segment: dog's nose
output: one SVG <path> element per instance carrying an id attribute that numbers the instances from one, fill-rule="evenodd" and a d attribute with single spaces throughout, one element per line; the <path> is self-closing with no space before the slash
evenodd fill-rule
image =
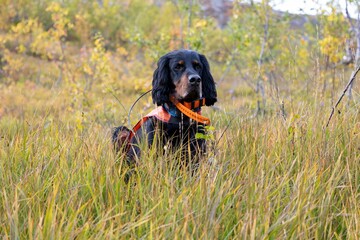
<path id="1" fill-rule="evenodd" d="M 189 82 L 190 84 L 195 86 L 200 84 L 201 80 L 201 79 L 199 75 L 190 75 L 189 78 Z"/>

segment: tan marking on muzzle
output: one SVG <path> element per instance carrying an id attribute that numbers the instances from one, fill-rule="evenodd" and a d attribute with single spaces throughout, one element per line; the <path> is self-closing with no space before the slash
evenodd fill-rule
<path id="1" fill-rule="evenodd" d="M 181 99 L 185 97 L 187 97 L 186 96 L 188 92 L 189 84 L 189 80 L 187 75 L 185 74 L 183 74 L 180 79 L 175 85 L 175 89 L 176 91 L 175 96 L 177 99 Z"/>

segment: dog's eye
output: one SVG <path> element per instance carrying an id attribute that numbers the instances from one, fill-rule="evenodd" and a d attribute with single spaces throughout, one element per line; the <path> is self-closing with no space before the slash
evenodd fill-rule
<path id="1" fill-rule="evenodd" d="M 200 70 L 201 69 L 201 65 L 199 63 L 195 62 L 193 65 L 194 69 L 196 70 Z"/>
<path id="2" fill-rule="evenodd" d="M 178 71 L 183 69 L 184 68 L 184 64 L 179 64 L 181 63 L 177 64 L 176 63 L 175 70 L 177 70 Z"/>

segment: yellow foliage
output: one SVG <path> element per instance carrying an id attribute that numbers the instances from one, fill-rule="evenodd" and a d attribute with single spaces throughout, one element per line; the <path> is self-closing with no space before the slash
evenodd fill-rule
<path id="1" fill-rule="evenodd" d="M 5 49 L 4 48 L 3 54 L 3 58 L 6 63 L 8 64 L 3 67 L 3 71 L 4 71 L 6 76 L 11 80 L 19 80 L 19 75 L 18 75 L 21 70 L 23 65 L 24 65 L 23 59 L 19 56 L 11 53 L 9 50 Z"/>
<path id="2" fill-rule="evenodd" d="M 14 4 L 10 4 L 14 1 L 10 0 L 1 0 L 0 3 L 0 29 L 5 30 L 9 28 L 8 20 L 13 18 L 15 17 L 17 13 L 15 9 Z"/>
<path id="3" fill-rule="evenodd" d="M 101 34 L 97 34 L 94 39 L 94 47 L 88 51 L 86 47 L 82 47 L 81 62 L 81 69 L 83 74 L 85 74 L 86 84 L 86 88 L 91 88 L 94 82 L 101 83 L 108 78 L 110 70 L 110 55 L 106 52 L 104 39 Z"/>
<path id="4" fill-rule="evenodd" d="M 344 45 L 346 36 L 346 32 L 342 31 L 346 25 L 347 24 L 344 17 L 342 13 L 336 12 L 338 11 L 334 8 L 331 9 L 331 14 L 323 16 L 323 32 L 324 38 L 319 41 L 320 49 L 321 53 L 329 57 L 330 62 L 335 63 L 339 62 L 342 58 Z"/>
<path id="5" fill-rule="evenodd" d="M 304 48 L 300 48 L 298 52 L 298 55 L 299 59 L 304 59 L 306 62 L 309 56 L 309 52 L 308 50 Z"/>
<path id="6" fill-rule="evenodd" d="M 22 21 L 15 25 L 14 24 L 11 28 L 11 31 L 16 34 L 27 34 L 32 32 L 35 30 L 33 30 L 34 28 L 37 29 L 40 27 L 41 27 L 38 21 L 38 19 L 27 19 L 29 20 Z"/>
<path id="7" fill-rule="evenodd" d="M 68 9 L 62 8 L 59 3 L 55 2 L 50 3 L 50 4 L 46 10 L 47 11 L 51 13 L 51 17 L 54 24 L 52 29 L 49 30 L 49 33 L 56 39 L 67 36 L 67 31 L 73 28 L 74 25 L 73 25 L 68 17 Z"/>
<path id="8" fill-rule="evenodd" d="M 53 12 L 59 12 L 64 11 L 64 8 L 63 10 L 58 2 L 52 2 L 46 9 L 46 11 Z"/>
<path id="9" fill-rule="evenodd" d="M 332 36 L 328 36 L 323 39 L 319 41 L 320 49 L 323 54 L 329 57 L 330 62 L 335 63 L 340 61 L 342 57 L 342 52 L 338 50 L 341 49 L 342 46 L 344 42 L 344 40 Z"/>
<path id="10" fill-rule="evenodd" d="M 207 21 L 204 19 L 199 19 L 195 24 L 195 28 L 202 28 L 207 26 Z"/>
<path id="11" fill-rule="evenodd" d="M 30 52 L 35 55 L 37 55 L 45 59 L 61 59 L 62 55 L 58 40 L 58 38 L 54 38 L 52 33 L 55 31 L 51 30 L 45 31 L 44 28 L 37 18 L 33 19 L 29 18 L 31 19 L 24 20 L 15 25 L 12 26 L 9 34 L 4 39 L 4 41 L 13 44 L 15 44 L 17 52 L 22 54 L 23 53 Z"/>
<path id="12" fill-rule="evenodd" d="M 87 13 L 81 13 L 83 14 L 78 14 L 75 16 L 75 20 L 74 29 L 76 33 L 79 37 L 81 41 L 81 42 L 85 44 L 89 42 L 90 38 L 90 34 L 92 27 L 90 23 L 89 22 L 89 14 Z"/>
<path id="13" fill-rule="evenodd" d="M 20 54 L 27 52 L 26 51 L 26 47 L 22 44 L 20 44 L 17 48 L 17 52 Z"/>
<path id="14" fill-rule="evenodd" d="M 116 49 L 116 53 L 120 55 L 121 56 L 127 56 L 129 54 L 127 50 L 123 47 L 119 47 Z"/>

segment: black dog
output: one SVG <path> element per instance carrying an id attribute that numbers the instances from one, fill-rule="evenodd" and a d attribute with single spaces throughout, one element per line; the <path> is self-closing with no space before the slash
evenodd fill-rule
<path id="1" fill-rule="evenodd" d="M 205 56 L 190 50 L 179 50 L 168 53 L 160 58 L 157 65 L 158 66 L 153 75 L 152 87 L 152 94 L 153 102 L 160 106 L 138 122 L 132 130 L 122 126 L 115 128 L 113 135 L 113 142 L 117 152 L 121 151 L 125 153 L 129 164 L 135 163 L 139 159 L 140 153 L 139 143 L 145 139 L 150 147 L 154 143 L 154 139 L 159 139 L 159 144 L 176 151 L 180 149 L 182 154 L 186 160 L 192 163 L 198 163 L 199 157 L 205 150 L 205 138 L 195 138 L 196 133 L 205 134 L 204 125 L 208 124 L 207 120 L 201 120 L 201 106 L 212 106 L 217 100 L 217 94 L 214 81 L 210 71 L 209 64 Z M 159 138 L 154 138 L 157 133 Z"/>

